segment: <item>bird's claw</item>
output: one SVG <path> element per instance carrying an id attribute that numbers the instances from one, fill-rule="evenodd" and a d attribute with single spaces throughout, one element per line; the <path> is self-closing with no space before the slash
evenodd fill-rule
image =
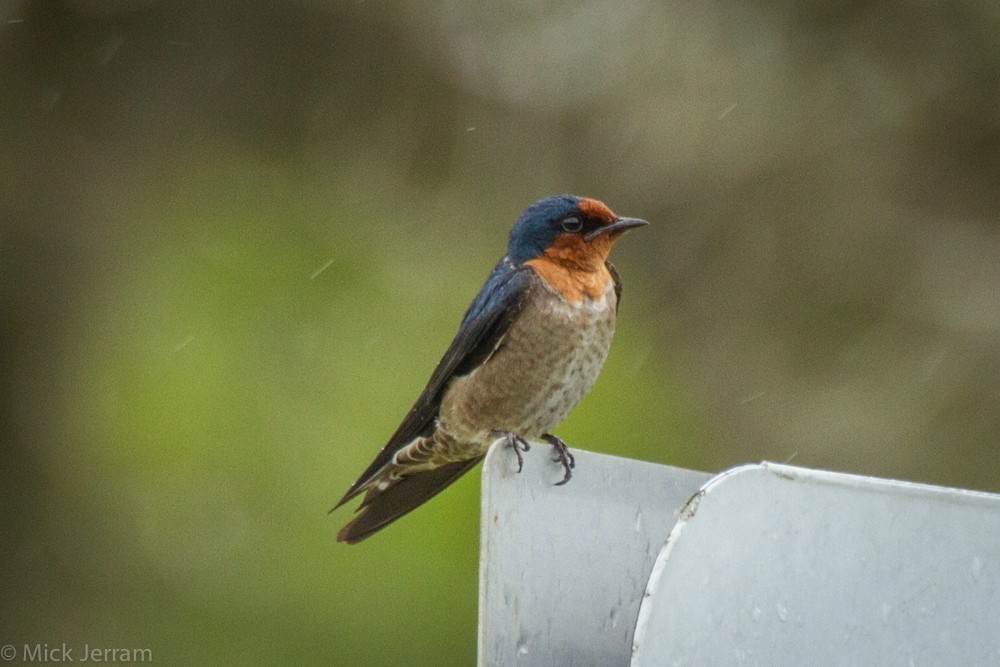
<path id="1" fill-rule="evenodd" d="M 518 473 L 522 472 L 524 460 L 522 452 L 526 452 L 530 450 L 530 446 L 526 439 L 515 433 L 510 431 L 494 431 L 492 435 L 505 438 L 507 446 L 514 450 L 518 463 Z"/>
<path id="2" fill-rule="evenodd" d="M 554 435 L 546 433 L 541 436 L 541 439 L 553 446 L 556 456 L 553 461 L 561 463 L 565 472 L 563 479 L 555 484 L 558 486 L 563 485 L 569 481 L 572 475 L 571 469 L 575 467 L 575 459 L 565 442 L 558 437 Z"/>

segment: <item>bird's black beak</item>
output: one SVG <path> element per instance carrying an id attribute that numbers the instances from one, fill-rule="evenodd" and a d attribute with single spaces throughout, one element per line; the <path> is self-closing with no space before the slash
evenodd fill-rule
<path id="1" fill-rule="evenodd" d="M 647 221 L 636 218 L 620 218 L 613 223 L 593 231 L 586 235 L 583 239 L 588 243 L 599 236 L 610 233 L 615 234 L 621 233 L 630 229 L 647 225 Z"/>

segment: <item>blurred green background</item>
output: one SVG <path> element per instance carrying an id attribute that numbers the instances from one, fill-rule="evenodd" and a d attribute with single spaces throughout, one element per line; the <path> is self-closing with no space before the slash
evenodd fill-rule
<path id="1" fill-rule="evenodd" d="M 2 642 L 150 648 L 159 664 L 473 664 L 475 653 L 479 481 L 476 473 L 379 536 L 352 548 L 333 541 L 351 510 L 325 514 L 382 446 L 422 387 L 524 207 L 542 196 L 568 191 L 603 199 L 617 212 L 653 221 L 615 249 L 626 287 L 615 346 L 596 389 L 558 431 L 572 446 L 706 470 L 764 459 L 1000 492 L 1000 369 L 1000 13 L 995 2 L 530 3 L 10 1 L 0 4 L 0 433 Z"/>

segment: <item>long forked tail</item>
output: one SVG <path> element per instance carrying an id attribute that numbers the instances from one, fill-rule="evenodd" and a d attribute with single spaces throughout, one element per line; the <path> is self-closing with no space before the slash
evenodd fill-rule
<path id="1" fill-rule="evenodd" d="M 336 540 L 353 544 L 361 541 L 422 504 L 451 484 L 472 467 L 481 461 L 482 456 L 471 459 L 447 464 L 434 469 L 404 476 L 384 490 L 373 489 L 368 492 L 359 510 L 359 514 L 338 532 Z"/>

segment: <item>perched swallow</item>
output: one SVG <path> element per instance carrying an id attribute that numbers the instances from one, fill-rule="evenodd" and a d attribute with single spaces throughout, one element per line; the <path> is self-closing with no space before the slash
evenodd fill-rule
<path id="1" fill-rule="evenodd" d="M 540 438 L 552 445 L 565 471 L 561 484 L 569 480 L 574 459 L 563 441 L 547 432 L 562 421 L 593 386 L 605 361 L 613 335 L 621 287 L 619 275 L 607 258 L 615 241 L 627 230 L 648 224 L 645 220 L 618 217 L 602 202 L 567 194 L 539 200 L 525 210 L 511 229 L 507 253 L 495 267 L 464 316 L 458 332 L 416 402 L 383 449 L 342 498 L 334 510 L 364 492 L 358 515 L 337 534 L 338 541 L 357 543 L 424 503 L 480 461 L 492 443 L 503 440 L 513 447 L 521 467 L 529 439 Z"/>

